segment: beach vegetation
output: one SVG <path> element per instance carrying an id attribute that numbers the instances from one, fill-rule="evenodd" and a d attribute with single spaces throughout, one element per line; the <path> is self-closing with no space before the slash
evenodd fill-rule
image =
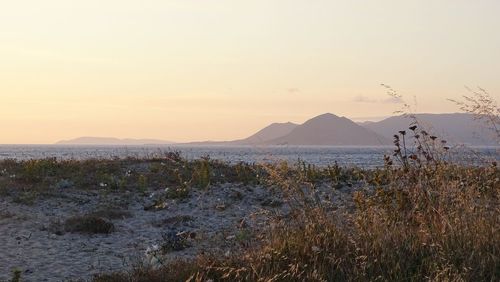
<path id="1" fill-rule="evenodd" d="M 108 234 L 116 230 L 113 223 L 95 215 L 80 215 L 74 216 L 69 218 L 64 221 L 64 231 L 72 233 L 95 234 Z"/>
<path id="2" fill-rule="evenodd" d="M 385 166 L 374 170 L 340 167 L 335 165 L 325 168 L 319 168 L 301 163 L 296 167 L 283 163 L 264 166 L 267 172 L 266 185 L 286 192 L 283 199 L 291 208 L 289 215 L 273 218 L 267 229 L 256 231 L 243 230 L 237 235 L 238 241 L 245 242 L 253 235 L 261 239 L 259 244 L 250 244 L 245 248 L 228 256 L 217 254 L 202 254 L 197 259 L 173 261 L 158 267 L 137 266 L 128 273 L 115 273 L 96 276 L 94 281 L 171 281 L 175 279 L 182 281 L 392 281 L 494 281 L 500 278 L 500 175 L 495 162 L 484 161 L 482 165 L 471 165 L 455 162 L 449 155 L 454 153 L 441 139 L 424 133 L 417 125 L 413 125 L 394 136 L 394 154 L 385 157 Z M 353 192 L 353 207 L 328 206 L 316 197 L 315 186 L 326 179 L 336 184 L 364 187 Z"/>

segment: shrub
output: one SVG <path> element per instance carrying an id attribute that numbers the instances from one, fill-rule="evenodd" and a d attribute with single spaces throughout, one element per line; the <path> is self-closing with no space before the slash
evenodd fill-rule
<path id="1" fill-rule="evenodd" d="M 147 190 L 148 180 L 147 182 L 147 177 L 143 175 L 140 175 L 138 179 L 138 188 L 139 190 L 142 194 L 146 194 Z"/>
<path id="2" fill-rule="evenodd" d="M 20 191 L 22 192 L 18 192 L 13 198 L 13 202 L 16 203 L 30 206 L 34 204 L 37 198 L 37 193 L 34 191 Z"/>
<path id="3" fill-rule="evenodd" d="M 81 216 L 75 216 L 67 219 L 64 223 L 64 231 L 74 233 L 99 234 L 109 234 L 115 230 L 113 223 L 107 221 L 102 218 L 92 215 L 85 215 Z"/>
<path id="4" fill-rule="evenodd" d="M 189 189 L 187 186 L 183 185 L 183 186 L 171 188 L 167 188 L 166 191 L 166 198 L 169 199 L 185 199 L 189 197 Z"/>
<path id="5" fill-rule="evenodd" d="M 22 271 L 18 269 L 14 269 L 12 272 L 12 279 L 9 281 L 14 282 L 19 282 L 21 281 L 21 277 Z"/>
<path id="6" fill-rule="evenodd" d="M 201 188 L 207 188 L 210 184 L 211 180 L 211 176 L 210 159 L 207 157 L 203 157 L 199 162 L 192 175 L 191 183 L 196 187 Z"/>
<path id="7" fill-rule="evenodd" d="M 22 177 L 25 180 L 29 182 L 36 182 L 43 181 L 45 177 L 54 175 L 57 169 L 58 163 L 56 158 L 48 158 L 46 159 L 34 160 L 30 160 L 23 162 L 23 166 Z"/>

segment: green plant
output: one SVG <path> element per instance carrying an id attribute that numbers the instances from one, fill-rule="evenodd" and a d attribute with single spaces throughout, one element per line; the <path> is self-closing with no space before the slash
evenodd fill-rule
<path id="1" fill-rule="evenodd" d="M 252 234 L 250 230 L 246 228 L 245 228 L 238 230 L 236 233 L 236 241 L 242 244 L 247 243 L 251 238 Z"/>
<path id="2" fill-rule="evenodd" d="M 315 183 L 321 178 L 321 173 L 320 171 L 315 165 L 311 164 L 307 164 L 306 162 L 299 160 L 298 162 L 298 166 L 299 172 L 304 181 L 314 184 Z"/>
<path id="3" fill-rule="evenodd" d="M 10 195 L 10 190 L 5 186 L 3 185 L 5 184 L 0 183 L 0 197 L 4 197 Z"/>
<path id="4" fill-rule="evenodd" d="M 167 188 L 166 191 L 166 198 L 169 199 L 184 199 L 189 197 L 189 187 L 185 185 L 181 185 L 183 186 L 180 186 L 172 188 Z"/>
<path id="5" fill-rule="evenodd" d="M 234 169 L 236 173 L 236 181 L 243 183 L 245 185 L 254 184 L 259 184 L 258 173 L 256 172 L 256 168 L 242 162 L 238 162 L 234 167 Z"/>
<path id="6" fill-rule="evenodd" d="M 21 191 L 14 196 L 13 201 L 14 202 L 16 203 L 30 206 L 34 204 L 37 198 L 38 194 L 36 191 Z"/>
<path id="7" fill-rule="evenodd" d="M 112 174 L 106 173 L 102 175 L 100 183 L 100 186 L 109 188 L 113 190 L 120 190 L 125 188 L 126 186 L 126 179 L 123 177 L 119 177 Z"/>
<path id="8" fill-rule="evenodd" d="M 37 160 L 39 159 L 28 160 L 22 163 L 23 169 L 21 173 L 21 177 L 28 182 L 39 182 L 45 180 L 45 176 L 46 177 L 54 175 L 58 168 L 58 162 L 56 158 L 48 158 L 44 159 Z"/>
<path id="9" fill-rule="evenodd" d="M 9 281 L 14 282 L 20 282 L 21 280 L 21 272 L 22 274 L 21 270 L 17 269 L 14 269 L 12 272 L 12 279 Z"/>
<path id="10" fill-rule="evenodd" d="M 202 188 L 206 188 L 210 185 L 211 179 L 211 172 L 210 161 L 209 157 L 204 157 L 202 158 L 201 158 L 198 164 L 195 168 L 193 173 L 192 174 L 191 182 L 195 187 Z"/>
<path id="11" fill-rule="evenodd" d="M 147 177 L 141 174 L 138 179 L 138 188 L 141 194 L 145 195 L 147 192 L 148 182 Z"/>

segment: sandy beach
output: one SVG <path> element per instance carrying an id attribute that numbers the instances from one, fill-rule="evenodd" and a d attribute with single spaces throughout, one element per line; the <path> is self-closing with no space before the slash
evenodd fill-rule
<path id="1" fill-rule="evenodd" d="M 205 189 L 192 189 L 187 197 L 180 199 L 169 199 L 165 187 L 151 188 L 145 194 L 127 190 L 115 191 L 98 186 L 91 190 L 74 187 L 65 187 L 50 189 L 24 202 L 13 194 L 0 197 L 0 241 L 2 242 L 0 254 L 0 280 L 9 280 L 14 269 L 21 270 L 23 281 L 48 281 L 89 280 L 94 274 L 126 270 L 136 263 L 159 263 L 147 251 L 161 245 L 166 235 L 182 241 L 182 247 L 169 251 L 161 259 L 170 260 L 178 258 L 193 258 L 202 253 L 216 253 L 223 255 L 233 252 L 248 244 L 258 244 L 258 240 L 251 235 L 266 227 L 271 217 L 286 216 L 290 209 L 288 203 L 284 200 L 282 191 L 261 185 L 245 185 L 241 183 L 228 183 L 209 186 Z M 66 219 L 74 216 L 94 214 L 114 224 L 114 230 L 108 234 L 86 234 L 78 232 L 65 231 L 64 224 Z M 351 201 L 351 194 L 354 188 L 332 189 L 331 184 L 325 183 L 317 189 L 317 196 L 332 206 L 342 207 Z"/>

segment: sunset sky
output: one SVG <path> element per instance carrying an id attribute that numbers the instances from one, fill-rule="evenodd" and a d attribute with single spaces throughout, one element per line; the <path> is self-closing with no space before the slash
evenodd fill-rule
<path id="1" fill-rule="evenodd" d="M 400 106 L 389 98 L 380 84 L 385 82 L 400 91 L 419 112 L 456 112 L 458 108 L 446 99 L 468 94 L 463 85 L 484 87 L 497 99 L 500 93 L 500 0 L 449 0 L 379 1 L 267 0 L 263 1 L 215 0 L 98 0 L 75 1 L 69 0 L 0 1 L 0 144 L 27 143 L 48 143 L 81 136 L 108 136 L 124 138 L 154 138 L 176 141 L 225 140 L 245 137 L 272 122 L 302 122 L 314 116 L 328 112 L 358 120 L 375 119 L 389 115 Z"/>

